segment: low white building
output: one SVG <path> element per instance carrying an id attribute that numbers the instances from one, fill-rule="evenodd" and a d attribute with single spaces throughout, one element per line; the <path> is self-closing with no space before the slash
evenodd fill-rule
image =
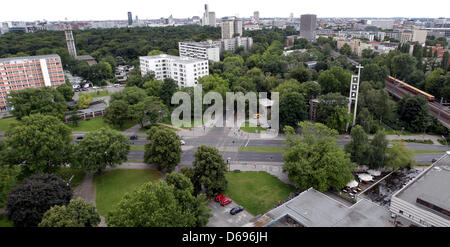
<path id="1" fill-rule="evenodd" d="M 154 72 L 156 80 L 163 80 L 167 78 L 171 78 L 176 81 L 179 87 L 190 87 L 195 86 L 198 82 L 198 78 L 205 76 L 209 74 L 208 61 L 209 60 L 205 60 L 187 57 L 181 57 L 163 54 L 152 56 L 144 56 L 140 57 L 140 64 L 141 74 L 144 75 L 150 72 Z"/>
<path id="2" fill-rule="evenodd" d="M 216 41 L 209 40 L 205 42 L 179 42 L 179 51 L 180 57 L 188 57 L 206 60 L 211 60 L 215 62 L 220 61 L 220 53 L 221 41 Z"/>

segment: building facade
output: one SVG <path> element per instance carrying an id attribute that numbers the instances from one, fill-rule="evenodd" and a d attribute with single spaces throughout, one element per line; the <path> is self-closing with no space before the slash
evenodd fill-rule
<path id="1" fill-rule="evenodd" d="M 131 12 L 128 12 L 128 24 L 130 27 L 133 23 L 132 14 Z"/>
<path id="2" fill-rule="evenodd" d="M 7 104 L 7 97 L 10 92 L 30 88 L 38 88 L 46 86 L 51 87 L 56 87 L 65 83 L 65 79 L 62 66 L 60 55 L 55 55 L 50 55 L 24 57 L 6 58 L 0 59 L 0 111 L 5 111 L 10 110 Z"/>
<path id="3" fill-rule="evenodd" d="M 242 28 L 243 27 L 241 19 L 234 17 L 226 17 L 222 19 L 221 27 L 222 35 L 222 39 L 230 39 L 236 36 L 242 36 L 243 33 Z"/>
<path id="4" fill-rule="evenodd" d="M 167 78 L 172 78 L 177 83 L 179 87 L 191 87 L 197 85 L 198 81 L 198 78 L 209 75 L 208 61 L 206 60 L 199 59 L 187 57 L 181 57 L 163 54 L 159 55 L 151 56 L 146 56 L 140 57 L 140 64 L 141 72 L 143 76 L 146 74 L 151 72 L 155 74 L 155 78 L 158 80 L 163 80 Z"/>
<path id="5" fill-rule="evenodd" d="M 301 15 L 300 30 L 300 35 L 301 37 L 306 39 L 309 41 L 315 41 L 315 33 L 317 21 L 316 18 L 317 18 L 316 15 L 310 14 L 304 14 L 306 15 Z"/>
<path id="6" fill-rule="evenodd" d="M 205 60 L 211 60 L 215 62 L 220 61 L 220 52 L 221 42 L 213 41 L 209 40 L 205 42 L 179 42 L 179 51 L 180 57 L 188 57 L 200 59 Z"/>
<path id="7" fill-rule="evenodd" d="M 250 37 L 240 37 L 239 36 L 229 39 L 222 39 L 222 51 L 232 51 L 236 50 L 239 47 L 243 47 L 245 51 L 249 50 L 252 47 L 253 43 L 253 39 Z"/>

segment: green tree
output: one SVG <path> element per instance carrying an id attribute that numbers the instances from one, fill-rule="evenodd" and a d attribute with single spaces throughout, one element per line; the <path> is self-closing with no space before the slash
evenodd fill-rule
<path id="1" fill-rule="evenodd" d="M 147 95 L 146 91 L 143 89 L 136 86 L 127 86 L 122 92 L 118 92 L 111 95 L 111 102 L 113 102 L 117 100 L 122 100 L 126 102 L 127 104 L 132 105 L 136 104 L 142 101 Z"/>
<path id="2" fill-rule="evenodd" d="M 129 111 L 129 116 L 137 120 L 140 124 L 142 128 L 146 122 L 150 122 L 151 125 L 155 125 L 157 122 L 162 120 L 169 113 L 167 108 L 158 97 L 148 96 L 142 101 L 134 105 L 130 105 L 128 109 Z"/>
<path id="3" fill-rule="evenodd" d="M 338 108 L 336 107 L 348 107 L 348 101 L 345 96 L 343 96 L 338 93 L 329 93 L 319 97 L 319 102 L 317 105 L 316 115 L 316 119 L 317 121 L 322 123 L 326 123 L 328 118 L 334 114 Z"/>
<path id="4" fill-rule="evenodd" d="M 299 124 L 301 125 L 303 138 L 298 143 L 290 147 L 283 157 L 285 163 L 283 167 L 283 171 L 288 172 L 288 176 L 290 181 L 294 182 L 295 187 L 304 190 L 312 187 L 320 191 L 325 191 L 332 187 L 339 189 L 343 188 L 347 183 L 353 179 L 352 172 L 355 166 L 351 162 L 348 154 L 341 149 L 336 143 L 335 136 L 336 132 L 320 124 L 314 124 L 303 122 Z"/>
<path id="5" fill-rule="evenodd" d="M 385 166 L 386 162 L 386 151 L 388 146 L 388 142 L 385 135 L 383 131 L 378 131 L 375 135 L 373 139 L 371 140 L 370 144 L 369 163 L 369 167 L 372 168 L 381 168 Z"/>
<path id="6" fill-rule="evenodd" d="M 126 101 L 122 100 L 116 100 L 111 102 L 108 108 L 106 108 L 104 116 L 104 121 L 111 124 L 116 125 L 117 125 L 121 128 L 126 121 L 129 117 L 128 112 L 128 108 L 129 106 Z"/>
<path id="7" fill-rule="evenodd" d="M 282 126 L 290 125 L 288 126 L 296 126 L 297 123 L 306 119 L 307 117 L 307 107 L 303 95 L 296 92 L 291 92 L 280 98 L 279 112 L 280 124 Z"/>
<path id="8" fill-rule="evenodd" d="M 42 227 L 93 227 L 97 226 L 100 222 L 100 217 L 95 207 L 81 199 L 71 200 L 68 205 L 56 205 L 52 207 L 44 214 L 41 223 L 37 226 Z"/>
<path id="9" fill-rule="evenodd" d="M 64 97 L 65 101 L 72 101 L 73 99 L 74 93 L 72 85 L 66 79 L 66 83 L 63 84 L 57 87 L 56 90 Z"/>
<path id="10" fill-rule="evenodd" d="M 350 84 L 351 74 L 347 71 L 340 67 L 335 66 L 328 70 L 324 71 L 319 74 L 318 81 L 321 87 L 324 94 L 330 93 L 334 93 L 338 92 L 343 95 L 347 95 L 349 90 Z"/>
<path id="11" fill-rule="evenodd" d="M 347 144 L 345 146 L 345 150 L 349 153 L 351 154 L 351 160 L 356 163 L 360 165 L 366 165 L 368 161 L 369 147 L 369 140 L 367 135 L 364 130 L 360 125 L 357 125 L 352 128 L 350 135 L 351 135 L 351 141 Z"/>
<path id="12" fill-rule="evenodd" d="M 351 114 L 349 114 L 347 108 L 345 107 L 335 106 L 330 116 L 329 115 L 325 121 L 327 127 L 337 130 L 339 133 L 343 133 L 346 131 L 346 127 L 347 123 L 351 124 L 352 118 Z"/>
<path id="13" fill-rule="evenodd" d="M 393 76 L 402 80 L 406 79 L 414 70 L 416 66 L 416 59 L 410 55 L 408 54 L 402 54 L 400 55 L 395 56 L 392 58 L 391 69 L 391 73 Z"/>
<path id="14" fill-rule="evenodd" d="M 225 177 L 225 174 L 227 170 L 227 166 L 219 152 L 216 148 L 202 145 L 197 150 L 194 154 L 194 160 L 193 164 L 194 170 L 193 184 L 201 187 L 196 187 L 194 191 L 199 192 L 203 187 L 207 196 L 212 196 L 216 193 L 222 193 L 226 190 L 227 186 L 227 181 Z"/>
<path id="15" fill-rule="evenodd" d="M 159 97 L 160 90 L 163 83 L 163 81 L 157 80 L 153 80 L 145 82 L 143 86 L 148 96 L 152 96 Z"/>
<path id="16" fill-rule="evenodd" d="M 399 101 L 398 106 L 397 112 L 402 125 L 409 131 L 414 132 L 425 132 L 426 129 L 430 120 L 429 113 L 429 108 L 427 100 L 423 96 L 419 95 L 413 96 L 407 96 L 403 98 Z"/>
<path id="17" fill-rule="evenodd" d="M 184 211 L 192 212 L 196 217 L 196 226 L 201 227 L 206 226 L 210 217 L 213 216 L 208 212 L 212 211 L 207 206 L 208 201 L 203 193 L 195 197 L 193 196 L 194 190 L 193 184 L 190 179 L 181 173 L 176 173 L 172 172 L 167 175 L 165 180 L 167 184 L 175 186 L 175 196 L 183 208 Z"/>
<path id="18" fill-rule="evenodd" d="M 171 105 L 171 101 L 173 94 L 177 91 L 178 87 L 178 86 L 174 80 L 170 78 L 165 78 L 167 79 L 164 79 L 163 83 L 160 89 L 159 95 L 161 99 L 164 103 L 165 105 L 169 106 Z"/>
<path id="19" fill-rule="evenodd" d="M 351 47 L 346 43 L 341 47 L 342 48 L 338 51 L 343 55 L 345 55 L 350 56 L 352 53 Z"/>
<path id="20" fill-rule="evenodd" d="M 400 143 L 395 143 L 392 147 L 387 149 L 387 154 L 385 166 L 394 169 L 392 170 L 397 170 L 401 168 L 407 167 L 411 167 L 413 166 L 415 162 L 414 153 L 406 147 L 404 143 L 402 142 Z"/>
<path id="21" fill-rule="evenodd" d="M 85 109 L 89 107 L 89 106 L 93 101 L 93 97 L 87 94 L 81 94 L 80 96 L 79 94 L 78 105 L 78 109 Z"/>
<path id="22" fill-rule="evenodd" d="M 56 117 L 60 119 L 60 120 L 64 119 L 64 113 L 66 110 L 66 106 L 64 96 L 55 89 L 49 87 L 37 88 L 29 88 L 21 90 L 12 91 L 8 97 L 8 105 L 12 108 L 11 113 L 19 120 L 26 116 L 33 114 L 40 113 L 46 115 L 51 115 Z"/>
<path id="23" fill-rule="evenodd" d="M 149 52 L 148 52 L 147 56 L 151 56 L 163 54 L 165 52 L 163 52 L 159 50 L 153 50 Z"/>
<path id="24" fill-rule="evenodd" d="M 125 195 L 114 209 L 110 212 L 106 218 L 109 227 L 193 227 L 197 225 L 197 222 L 195 213 L 184 209 L 175 196 L 177 190 L 173 185 L 169 185 L 164 181 L 158 182 L 148 182 L 136 190 Z"/>
<path id="25" fill-rule="evenodd" d="M 45 212 L 52 207 L 56 205 L 67 205 L 72 197 L 72 192 L 70 186 L 68 186 L 67 182 L 52 174 L 41 174 L 37 175 L 34 175 L 26 179 L 18 186 L 12 190 L 8 197 L 7 201 L 6 210 L 8 219 L 13 221 L 15 227 L 29 227 L 36 226 L 40 223 Z"/>
<path id="26" fill-rule="evenodd" d="M 171 172 L 177 166 L 181 159 L 181 153 L 182 153 L 180 140 L 177 134 L 167 129 L 160 127 L 152 127 L 148 132 L 147 140 L 151 142 L 145 145 L 145 150 L 144 159 L 145 163 L 150 164 L 155 164 L 158 170 L 166 169 L 167 172 Z"/>
<path id="27" fill-rule="evenodd" d="M 19 182 L 18 177 L 18 176 L 20 172 L 20 167 L 12 167 L 4 166 L 0 165 L 0 208 L 3 208 L 5 205 L 7 196 L 13 188 L 17 186 Z"/>
<path id="28" fill-rule="evenodd" d="M 118 131 L 107 128 L 102 128 L 100 129 L 86 134 L 79 144 L 76 149 L 75 157 L 76 161 L 75 166 L 83 169 L 91 173 L 97 172 L 100 173 L 108 167 L 114 167 L 126 161 L 130 148 L 129 140 L 125 135 Z"/>
<path id="29" fill-rule="evenodd" d="M 22 176 L 27 176 L 33 174 L 45 172 L 46 173 L 53 173 L 58 167 L 70 162 L 71 158 L 72 145 L 71 130 L 57 118 L 52 116 L 47 116 L 39 114 L 35 114 L 23 118 L 17 125 L 6 132 L 6 142 L 5 157 L 10 165 L 19 165 L 22 167 L 21 172 Z"/>

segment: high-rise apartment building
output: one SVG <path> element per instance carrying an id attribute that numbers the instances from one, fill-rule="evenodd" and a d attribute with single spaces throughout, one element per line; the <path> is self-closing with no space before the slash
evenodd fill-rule
<path id="1" fill-rule="evenodd" d="M 199 59 L 187 57 L 181 57 L 163 54 L 159 55 L 151 56 L 146 56 L 140 57 L 140 65 L 142 76 L 150 72 L 154 72 L 156 80 L 163 80 L 167 78 L 171 78 L 176 81 L 179 87 L 191 87 L 197 85 L 198 81 L 198 78 L 209 75 L 208 61 L 206 60 Z"/>
<path id="2" fill-rule="evenodd" d="M 222 39 L 228 39 L 232 38 L 236 36 L 242 36 L 243 33 L 242 28 L 242 20 L 236 17 L 226 17 L 222 19 L 222 25 L 221 23 L 222 31 Z"/>
<path id="3" fill-rule="evenodd" d="M 252 46 L 253 45 L 253 41 L 252 37 L 244 37 L 238 36 L 233 38 L 227 39 L 222 39 L 222 50 L 227 51 L 233 51 L 237 49 L 239 47 L 243 47 L 245 51 L 249 50 Z"/>
<path id="4" fill-rule="evenodd" d="M 209 40 L 205 42 L 179 42 L 179 51 L 180 57 L 188 57 L 206 60 L 211 60 L 215 62 L 220 61 L 220 53 L 221 41 L 213 41 Z"/>
<path id="5" fill-rule="evenodd" d="M 12 91 L 20 90 L 28 88 L 37 88 L 46 86 L 55 87 L 65 83 L 65 79 L 62 66 L 61 59 L 58 55 L 51 54 L 53 55 L 48 55 L 24 57 L 0 58 L 0 111 L 5 111 L 10 110 L 7 104 L 7 96 Z"/>
<path id="6" fill-rule="evenodd" d="M 315 33 L 317 21 L 316 19 L 316 15 L 312 14 L 304 14 L 306 15 L 301 15 L 300 30 L 300 35 L 301 37 L 306 39 L 309 41 L 314 41 L 315 39 Z"/>
<path id="7" fill-rule="evenodd" d="M 130 27 L 133 23 L 132 14 L 131 12 L 128 12 L 128 24 Z"/>

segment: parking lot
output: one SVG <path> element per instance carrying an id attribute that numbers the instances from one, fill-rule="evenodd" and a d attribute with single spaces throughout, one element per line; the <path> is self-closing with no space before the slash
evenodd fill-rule
<path id="1" fill-rule="evenodd" d="M 232 215 L 229 213 L 232 208 L 239 206 L 234 201 L 226 206 L 220 206 L 219 202 L 214 202 L 216 201 L 211 200 L 208 205 L 209 208 L 211 208 L 211 214 L 213 215 L 209 220 L 207 227 L 240 227 L 250 222 L 250 220 L 254 218 L 252 215 L 245 210 L 235 215 Z"/>

